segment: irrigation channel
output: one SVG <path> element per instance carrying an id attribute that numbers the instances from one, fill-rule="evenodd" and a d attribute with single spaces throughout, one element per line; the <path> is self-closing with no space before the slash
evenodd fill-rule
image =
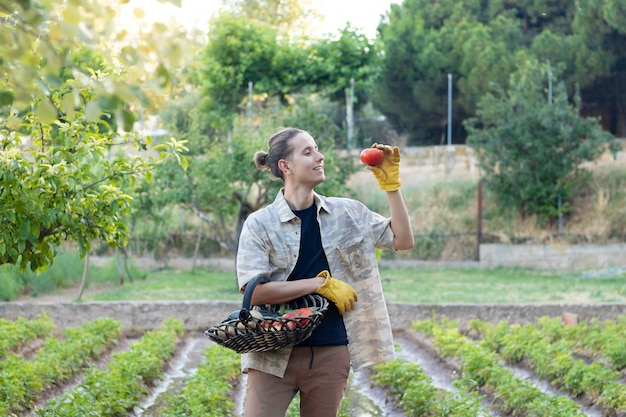
<path id="1" fill-rule="evenodd" d="M 188 337 L 175 357 L 170 361 L 168 369 L 163 380 L 153 388 L 150 394 L 129 416 L 136 417 L 157 417 L 166 403 L 166 398 L 179 392 L 183 387 L 186 379 L 195 373 L 204 351 L 212 342 L 202 335 Z M 456 390 L 452 383 L 457 369 L 439 356 L 413 332 L 398 331 L 393 335 L 398 351 L 397 356 L 406 362 L 415 362 L 430 376 L 435 387 L 450 391 Z M 389 398 L 384 389 L 371 383 L 369 379 L 370 373 L 365 371 L 351 373 L 349 386 L 346 395 L 350 400 L 350 414 L 356 417 L 406 417 L 405 413 Z M 233 416 L 243 416 L 244 389 L 247 378 L 242 374 L 240 381 L 234 385 L 232 396 L 236 406 Z M 536 385 L 543 391 L 551 395 L 563 395 L 548 384 L 537 380 Z M 581 405 L 581 411 L 591 417 L 602 417 L 602 412 Z M 512 370 L 521 378 L 530 380 L 534 378 L 529 372 L 519 367 Z M 495 416 L 500 415 L 489 410 L 489 403 L 484 402 L 484 416 Z"/>
<path id="2" fill-rule="evenodd" d="M 239 307 L 238 303 L 206 301 L 198 302 L 129 302 L 113 303 L 105 302 L 79 303 L 50 301 L 38 303 L 16 302 L 0 304 L 0 317 L 10 320 L 21 318 L 35 320 L 44 310 L 60 331 L 102 317 L 108 317 L 119 321 L 125 330 L 118 345 L 95 362 L 96 367 L 104 368 L 116 352 L 123 352 L 146 331 L 158 325 L 166 316 L 184 321 L 187 332 L 176 349 L 175 354 L 167 363 L 164 378 L 149 389 L 149 393 L 137 407 L 127 415 L 133 417 L 156 417 L 166 404 L 168 397 L 179 393 L 189 377 L 195 374 L 206 350 L 213 344 L 203 333 L 209 317 L 221 317 Z M 577 316 L 582 322 L 594 319 L 611 321 L 626 314 L 626 304 L 618 303 L 600 304 L 444 305 L 389 303 L 388 308 L 394 324 L 394 341 L 397 346 L 397 356 L 406 362 L 412 362 L 421 367 L 431 380 L 434 387 L 449 391 L 456 391 L 453 381 L 461 374 L 459 362 L 438 353 L 427 336 L 412 329 L 411 323 L 437 316 L 459 321 L 459 328 L 467 327 L 468 318 L 479 318 L 493 324 L 505 320 L 511 323 L 531 323 L 543 317 Z M 350 417 L 401 417 L 406 415 L 383 388 L 373 384 L 368 371 L 352 372 L 347 393 Z M 522 362 L 515 365 L 502 363 L 519 379 L 535 386 L 543 393 L 554 398 L 566 395 L 535 375 L 527 363 Z M 46 391 L 37 402 L 36 407 L 44 407 L 47 401 L 80 383 L 83 375 L 77 375 L 70 380 Z M 231 396 L 235 404 L 234 417 L 242 416 L 246 375 L 241 375 L 234 384 Z M 573 398 L 579 404 L 581 413 L 590 417 L 603 417 L 603 410 Z M 483 416 L 500 416 L 493 406 L 494 398 L 486 398 L 482 402 Z M 39 345 L 34 344 L 29 351 L 31 356 Z M 22 415 L 30 417 L 36 415 L 32 411 Z M 626 372 L 619 382 L 626 383 Z"/>
<path id="3" fill-rule="evenodd" d="M 164 407 L 167 397 L 177 393 L 183 388 L 185 380 L 195 372 L 205 349 L 213 343 L 202 335 L 188 337 L 170 363 L 164 378 L 130 415 L 134 417 L 155 417 L 159 415 L 159 410 Z M 450 391 L 457 390 L 453 385 L 454 375 L 458 370 L 455 365 L 443 359 L 418 335 L 411 331 L 400 331 L 393 334 L 398 351 L 397 356 L 405 361 L 417 363 L 430 377 L 435 387 Z M 408 416 L 388 396 L 384 389 L 370 382 L 368 370 L 351 374 L 347 396 L 350 400 L 350 415 L 357 417 L 401 417 Z M 511 367 L 513 371 L 519 378 L 536 381 L 537 386 L 544 392 L 554 396 L 564 395 L 546 383 L 538 380 L 528 371 L 521 367 Z M 243 374 L 240 380 L 234 384 L 232 395 L 235 405 L 234 416 L 242 416 L 246 378 Z M 591 417 L 601 417 L 603 413 L 581 404 L 581 411 Z M 484 416 L 499 416 L 491 411 L 488 402 L 484 402 Z"/>
<path id="4" fill-rule="evenodd" d="M 176 393 L 183 387 L 185 378 L 193 374 L 202 358 L 202 353 L 212 342 L 203 336 L 189 338 L 176 356 L 171 362 L 168 370 L 163 380 L 153 389 L 151 393 L 135 411 L 132 417 L 157 417 L 160 409 L 164 406 L 166 397 Z M 406 416 L 387 396 L 383 389 L 372 384 L 369 379 L 369 371 L 351 373 L 349 387 L 346 396 L 350 397 L 351 412 L 354 416 L 365 417 L 399 417 Z M 451 384 L 452 378 L 450 372 L 436 356 L 411 345 L 410 340 L 400 336 L 396 341 L 401 347 L 398 356 L 408 361 L 413 361 L 418 363 L 432 375 L 438 386 L 445 389 L 454 389 Z M 233 397 L 236 405 L 235 416 L 243 416 L 244 389 L 247 378 L 243 374 L 241 380 L 234 386 Z"/>

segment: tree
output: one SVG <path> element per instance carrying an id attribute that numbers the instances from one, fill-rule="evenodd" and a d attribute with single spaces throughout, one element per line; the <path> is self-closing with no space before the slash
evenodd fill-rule
<path id="1" fill-rule="evenodd" d="M 592 73 L 596 76 L 580 88 L 584 105 L 583 110 L 585 114 L 601 116 L 604 128 L 621 137 L 626 136 L 626 116 L 624 110 L 626 103 L 626 55 L 624 51 L 624 45 L 626 41 L 626 29 L 623 23 L 626 19 L 626 5 L 623 1 L 607 0 L 577 0 L 577 12 L 573 25 L 574 32 L 582 38 L 588 47 L 577 58 L 577 64 L 589 66 L 594 65 L 597 69 Z M 604 52 L 599 54 L 598 49 Z"/>
<path id="2" fill-rule="evenodd" d="M 386 116 L 396 128 L 409 136 L 409 144 L 440 144 L 447 129 L 447 73 L 451 74 L 453 81 L 453 133 L 460 143 L 466 137 L 462 120 L 475 115 L 476 104 L 491 82 L 505 87 L 511 73 L 515 70 L 515 54 L 519 52 L 531 53 L 541 61 L 561 68 L 563 80 L 571 97 L 578 88 L 582 99 L 581 111 L 585 115 L 601 116 L 605 128 L 617 135 L 624 131 L 624 80 L 626 72 L 623 44 L 626 40 L 622 22 L 626 17 L 623 3 L 610 0 L 536 0 L 530 1 L 474 0 L 452 1 L 405 0 L 400 4 L 392 4 L 387 17 L 379 26 L 379 40 L 384 51 L 384 60 L 375 87 L 374 105 Z"/>
<path id="3" fill-rule="evenodd" d="M 345 89 L 349 88 L 351 78 L 355 78 L 356 96 L 364 99 L 367 86 L 376 68 L 377 52 L 374 43 L 348 26 L 342 30 L 336 38 L 330 36 L 319 39 L 301 39 L 284 36 L 277 28 L 266 22 L 255 20 L 245 21 L 236 15 L 223 12 L 212 21 L 208 43 L 202 55 L 202 64 L 199 77 L 202 84 L 201 90 L 204 97 L 205 121 L 216 133 L 228 131 L 237 113 L 244 111 L 249 91 L 249 82 L 253 83 L 255 100 L 271 105 L 277 100 L 283 105 L 287 104 L 295 94 L 303 93 L 322 94 L 345 104 Z"/>
<path id="4" fill-rule="evenodd" d="M 608 149 L 616 153 L 618 144 L 610 134 L 602 130 L 598 120 L 594 118 L 584 118 L 580 116 L 580 98 L 576 96 L 573 104 L 569 99 L 564 83 L 556 80 L 553 96 L 548 96 L 547 88 L 549 65 L 520 54 L 520 63 L 518 71 L 512 75 L 507 90 L 496 86 L 479 101 L 476 117 L 468 119 L 465 124 L 469 132 L 468 145 L 476 149 L 486 188 L 492 191 L 504 206 L 517 208 L 524 215 L 536 215 L 540 223 L 545 223 L 558 217 L 557 199 L 560 194 L 563 203 L 562 214 L 567 214 L 571 208 L 568 203 L 588 173 L 581 164 L 595 159 Z"/>
<path id="5" fill-rule="evenodd" d="M 110 18 L 114 13 L 112 8 L 97 1 L 71 1 L 61 4 L 48 0 L 5 0 L 0 2 L 0 42 L 3 46 L 0 61 L 0 178 L 2 185 L 0 192 L 0 264 L 8 263 L 39 271 L 52 263 L 58 246 L 67 240 L 77 242 L 82 256 L 88 253 L 92 240 L 99 239 L 113 246 L 122 246 L 129 235 L 122 216 L 130 210 L 131 197 L 127 192 L 128 186 L 143 176 L 149 177 L 153 166 L 172 157 L 185 167 L 184 143 L 174 140 L 153 147 L 153 154 L 147 154 L 152 141 L 135 133 L 119 134 L 117 127 L 130 131 L 139 106 L 149 107 L 145 85 L 125 72 L 125 63 L 152 67 L 146 52 L 152 48 L 142 44 L 124 49 L 121 60 L 110 54 L 105 42 L 112 33 Z M 157 86 L 163 86 L 166 65 L 156 63 L 153 77 L 144 81 Z"/>
<path id="6" fill-rule="evenodd" d="M 391 122 L 396 129 L 407 134 L 411 144 L 434 144 L 443 142 L 447 128 L 448 73 L 452 75 L 454 104 L 452 118 L 454 131 L 462 133 L 461 122 L 475 111 L 475 104 L 490 82 L 502 83 L 513 66 L 513 54 L 522 35 L 512 20 L 503 16 L 491 21 L 480 22 L 479 18 L 482 7 L 470 7 L 472 2 L 450 2 L 440 1 L 431 8 L 430 2 L 419 0 L 405 0 L 402 5 L 392 4 L 387 21 L 380 24 L 379 28 L 381 47 L 384 51 L 383 63 L 374 87 L 373 103 Z"/>
<path id="7" fill-rule="evenodd" d="M 341 195 L 347 192 L 346 181 L 355 168 L 351 160 L 336 153 L 334 143 L 340 131 L 316 105 L 315 101 L 302 96 L 294 106 L 265 109 L 257 105 L 252 117 L 242 114 L 235 119 L 230 141 L 222 140 L 211 141 L 209 146 L 201 153 L 189 155 L 189 169 L 185 172 L 186 179 L 169 177 L 172 181 L 168 184 L 163 182 L 153 192 L 157 195 L 168 189 L 178 189 L 178 199 L 173 198 L 174 194 L 168 193 L 171 203 L 177 203 L 194 211 L 200 219 L 210 226 L 211 237 L 220 243 L 223 249 L 234 254 L 237 250 L 240 229 L 248 215 L 271 202 L 282 185 L 281 181 L 272 178 L 268 173 L 259 171 L 253 163 L 253 154 L 260 149 L 266 149 L 267 140 L 279 126 L 295 126 L 312 132 L 325 157 L 325 168 L 328 178 L 317 190 L 332 195 Z M 184 108 L 178 108 L 182 112 L 187 113 Z M 189 147 L 195 148 L 192 142 Z"/>

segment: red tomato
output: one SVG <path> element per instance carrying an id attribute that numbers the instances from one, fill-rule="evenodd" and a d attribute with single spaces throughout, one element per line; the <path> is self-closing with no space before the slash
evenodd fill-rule
<path id="1" fill-rule="evenodd" d="M 282 330 L 282 325 L 280 321 L 276 320 L 268 320 L 263 323 L 262 326 L 265 330 L 272 331 Z"/>
<path id="2" fill-rule="evenodd" d="M 360 155 L 361 161 L 366 164 L 372 166 L 376 166 L 380 165 L 383 161 L 385 156 L 383 150 L 376 148 L 367 148 L 362 151 Z"/>
<path id="3" fill-rule="evenodd" d="M 288 318 L 293 318 L 297 320 L 301 326 L 307 325 L 309 319 L 304 318 L 313 314 L 313 310 L 309 308 L 301 308 L 296 310 L 290 311 L 284 314 L 283 313 L 283 317 Z M 295 325 L 295 323 L 289 320 L 289 325 Z"/>

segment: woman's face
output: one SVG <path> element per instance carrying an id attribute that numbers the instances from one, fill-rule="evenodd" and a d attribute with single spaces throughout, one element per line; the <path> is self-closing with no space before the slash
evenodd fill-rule
<path id="1" fill-rule="evenodd" d="M 284 174 L 285 182 L 290 182 L 296 184 L 307 184 L 314 187 L 325 180 L 324 165 L 324 156 L 319 151 L 315 141 L 307 132 L 302 132 L 293 137 L 291 141 L 293 152 L 290 157 L 281 161 L 281 168 Z"/>

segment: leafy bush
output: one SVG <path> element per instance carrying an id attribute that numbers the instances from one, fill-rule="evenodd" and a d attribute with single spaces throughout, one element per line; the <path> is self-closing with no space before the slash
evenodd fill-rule
<path id="1" fill-rule="evenodd" d="M 119 274 L 116 257 L 112 257 L 107 263 L 101 266 L 91 266 L 89 274 L 91 282 L 119 282 Z M 125 267 L 122 259 L 122 267 L 125 278 L 134 280 L 137 279 L 142 280 L 146 278 L 146 272 L 140 269 L 133 260 L 129 258 Z"/>
<path id="2" fill-rule="evenodd" d="M 55 324 L 50 318 L 45 310 L 34 320 L 29 320 L 21 317 L 16 320 L 7 320 L 0 317 L 0 359 L 2 359 L 11 351 L 31 340 L 41 337 L 50 335 L 56 328 Z"/>
<path id="3" fill-rule="evenodd" d="M 516 208 L 525 215 L 536 215 L 541 225 L 573 210 L 571 202 L 576 192 L 588 177 L 589 172 L 581 165 L 585 162 L 593 161 L 605 152 L 607 144 L 615 153 L 618 149 L 616 140 L 603 129 L 597 119 L 580 117 L 581 104 L 578 96 L 572 105 L 563 82 L 555 83 L 554 98 L 545 96 L 545 87 L 549 66 L 530 59 L 523 62 L 511 77 L 508 91 L 497 87 L 479 101 L 476 117 L 467 120 L 464 124 L 469 133 L 467 143 L 476 149 L 480 166 L 484 173 L 483 180 L 486 187 L 493 191 L 503 205 Z M 557 207 L 557 197 L 562 199 L 562 208 Z"/>
<path id="4" fill-rule="evenodd" d="M 34 296 L 36 296 L 56 289 L 69 288 L 80 281 L 82 274 L 84 261 L 80 257 L 78 253 L 71 251 L 65 250 L 59 252 L 54 259 L 54 263 L 47 269 L 38 274 L 27 269 L 23 274 L 23 279 L 27 292 Z"/>
<path id="5" fill-rule="evenodd" d="M 21 292 L 23 287 L 22 280 L 22 276 L 16 266 L 8 264 L 0 265 L 0 301 L 13 301 Z"/>

